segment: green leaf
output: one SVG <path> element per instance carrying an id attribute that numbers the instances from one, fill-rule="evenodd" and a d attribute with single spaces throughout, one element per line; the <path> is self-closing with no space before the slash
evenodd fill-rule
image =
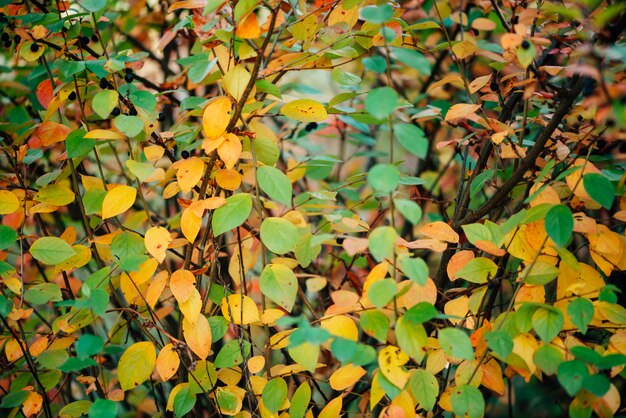
<path id="1" fill-rule="evenodd" d="M 76 251 L 65 241 L 56 237 L 41 237 L 34 242 L 30 248 L 30 252 L 33 257 L 44 264 L 51 265 L 60 264 L 76 254 Z"/>
<path id="2" fill-rule="evenodd" d="M 432 67 L 430 61 L 423 55 L 417 51 L 412 49 L 402 48 L 393 48 L 393 53 L 398 60 L 406 65 L 411 67 L 415 69 L 420 73 L 424 75 L 431 75 Z"/>
<path id="3" fill-rule="evenodd" d="M 368 310 L 361 313 L 359 325 L 365 333 L 383 343 L 387 342 L 387 336 L 389 329 L 389 318 L 385 314 L 378 310 Z"/>
<path id="4" fill-rule="evenodd" d="M 420 222 L 423 213 L 421 208 L 416 202 L 406 199 L 394 199 L 394 205 L 396 209 L 400 212 L 405 219 L 414 225 L 418 224 Z"/>
<path id="5" fill-rule="evenodd" d="M 151 93 L 147 91 L 143 90 L 136 90 L 129 95 L 130 100 L 136 107 L 144 109 L 152 112 L 156 111 L 157 101 L 156 97 Z"/>
<path id="6" fill-rule="evenodd" d="M 563 361 L 563 355 L 560 350 L 555 347 L 551 345 L 543 345 L 536 350 L 533 355 L 533 361 L 545 374 L 552 375 L 557 372 L 557 368 Z"/>
<path id="7" fill-rule="evenodd" d="M 94 148 L 97 142 L 96 139 L 88 138 L 83 138 L 86 133 L 84 129 L 73 130 L 67 137 L 66 140 L 66 147 L 68 158 L 78 158 L 83 157 L 90 153 Z M 98 189 L 92 189 L 95 190 L 100 190 Z"/>
<path id="8" fill-rule="evenodd" d="M 468 281 L 474 283 L 482 284 L 495 277 L 498 269 L 497 265 L 490 259 L 483 257 L 479 257 L 472 259 L 461 268 L 456 274 L 456 278 L 460 278 Z"/>
<path id="9" fill-rule="evenodd" d="M 80 3 L 90 12 L 96 12 L 100 10 L 106 6 L 106 0 L 85 0 Z"/>
<path id="10" fill-rule="evenodd" d="M 361 10 L 361 15 L 364 20 L 374 23 L 384 23 L 390 20 L 393 16 L 394 9 L 388 4 L 384 4 L 380 6 L 370 6 L 366 7 Z"/>
<path id="11" fill-rule="evenodd" d="M 403 317 L 405 321 L 409 321 L 413 325 L 427 322 L 434 318 L 438 316 L 438 312 L 436 308 L 430 303 L 426 302 L 421 302 L 411 307 L 411 308 L 406 311 Z"/>
<path id="12" fill-rule="evenodd" d="M 14 229 L 8 226 L 4 225 L 0 225 L 0 250 L 4 250 L 10 247 L 16 243 L 18 238 L 18 234 Z"/>
<path id="13" fill-rule="evenodd" d="M 437 379 L 428 371 L 421 369 L 415 369 L 411 375 L 409 382 L 409 389 L 410 391 L 421 407 L 428 411 L 432 410 L 436 402 L 436 400 L 439 394 L 439 385 Z"/>
<path id="14" fill-rule="evenodd" d="M 489 348 L 502 360 L 506 359 L 513 349 L 514 345 L 512 338 L 505 332 L 497 330 L 495 331 L 490 331 L 485 334 L 485 339 Z"/>
<path id="15" fill-rule="evenodd" d="M 302 366 L 310 372 L 314 372 L 316 368 L 318 357 L 319 357 L 320 349 L 319 345 L 309 342 L 305 342 L 293 347 L 290 345 L 288 348 L 288 352 L 291 357 L 294 361 Z M 291 345 L 291 338 L 290 343 Z"/>
<path id="16" fill-rule="evenodd" d="M 277 254 L 284 254 L 293 250 L 298 242 L 300 236 L 297 227 L 291 222 L 285 219 L 276 217 L 271 217 L 263 220 L 260 229 L 260 236 L 263 243 L 269 250 Z"/>
<path id="17" fill-rule="evenodd" d="M 291 206 L 292 190 L 292 185 L 290 180 L 283 172 L 276 168 L 269 166 L 262 166 L 257 169 L 257 179 L 260 187 L 270 198 L 287 206 Z"/>
<path id="18" fill-rule="evenodd" d="M 296 299 L 298 287 L 298 281 L 293 271 L 287 266 L 280 264 L 267 264 L 262 272 L 259 281 L 261 292 L 271 300 L 289 312 L 291 312 Z"/>
<path id="19" fill-rule="evenodd" d="M 479 418 L 483 417 L 485 408 L 485 402 L 482 393 L 475 387 L 466 384 L 454 388 L 450 399 L 453 411 L 457 416 L 463 417 L 467 415 L 471 418 Z"/>
<path id="20" fill-rule="evenodd" d="M 331 73 L 331 79 L 335 82 L 341 86 L 345 86 L 349 87 L 356 86 L 361 82 L 361 78 L 354 74 L 348 72 L 336 66 Z"/>
<path id="21" fill-rule="evenodd" d="M 472 182 L 470 186 L 470 197 L 473 198 L 479 193 L 480 193 L 484 186 L 484 183 L 494 177 L 495 171 L 494 169 L 488 169 L 478 174 Z"/>
<path id="22" fill-rule="evenodd" d="M 72 402 L 63 407 L 58 413 L 60 417 L 65 418 L 78 418 L 88 414 L 92 403 L 91 401 L 84 400 Z"/>
<path id="23" fill-rule="evenodd" d="M 421 286 L 426 285 L 429 275 L 429 271 L 428 266 L 424 260 L 420 258 L 412 258 L 406 255 L 403 255 L 399 257 L 400 259 L 400 268 L 405 275 L 412 281 Z"/>
<path id="24" fill-rule="evenodd" d="M 5 395 L 4 394 L 0 403 L 0 408 L 13 408 L 22 405 L 29 395 L 29 391 L 22 390 L 18 390 L 12 391 Z"/>
<path id="25" fill-rule="evenodd" d="M 145 182 L 148 178 L 154 174 L 155 170 L 154 166 L 149 163 L 140 162 L 130 159 L 125 162 L 126 166 L 131 173 L 141 182 Z"/>
<path id="26" fill-rule="evenodd" d="M 245 193 L 238 193 L 226 199 L 226 204 L 223 206 L 215 210 L 212 221 L 213 235 L 216 237 L 239 226 L 245 222 L 249 215 L 252 209 L 252 199 L 250 195 Z"/>
<path id="27" fill-rule="evenodd" d="M 395 332 L 398 346 L 419 364 L 423 359 L 426 353 L 426 348 L 428 344 L 428 337 L 424 326 L 420 323 L 414 320 L 413 315 L 407 312 L 396 323 L 395 328 Z"/>
<path id="28" fill-rule="evenodd" d="M 572 236 L 574 225 L 574 220 L 569 207 L 560 204 L 552 207 L 547 213 L 545 219 L 545 228 L 548 235 L 559 247 L 564 247 Z"/>
<path id="29" fill-rule="evenodd" d="M 371 232 L 368 239 L 368 244 L 369 250 L 372 255 L 377 261 L 381 262 L 387 259 L 393 259 L 397 237 L 397 234 L 394 228 L 387 226 L 382 227 L 378 227 Z"/>
<path id="30" fill-rule="evenodd" d="M 321 244 L 315 243 L 314 236 L 309 233 L 302 234 L 294 250 L 295 255 L 298 262 L 301 266 L 305 268 L 309 266 L 314 259 L 320 254 L 322 248 Z"/>
<path id="31" fill-rule="evenodd" d="M 129 232 L 123 232 L 113 238 L 110 248 L 112 253 L 119 261 L 122 268 L 126 271 L 136 271 L 139 269 L 139 265 L 144 262 L 147 258 L 145 255 L 146 250 L 144 240 L 142 237 L 135 233 Z"/>
<path id="32" fill-rule="evenodd" d="M 567 312 L 572 323 L 579 329 L 582 334 L 586 334 L 587 328 L 593 317 L 595 309 L 592 302 L 586 298 L 577 298 L 570 302 L 567 307 Z"/>
<path id="33" fill-rule="evenodd" d="M 287 384 L 284 379 L 280 377 L 277 377 L 272 379 L 263 387 L 262 398 L 264 406 L 272 413 L 277 413 L 287 398 L 288 389 Z"/>
<path id="34" fill-rule="evenodd" d="M 602 374 L 594 374 L 588 376 L 583 379 L 583 388 L 590 392 L 594 395 L 600 398 L 606 394 L 610 388 L 611 384 L 607 377 Z"/>
<path id="35" fill-rule="evenodd" d="M 390 115 L 394 110 L 397 104 L 398 98 L 397 92 L 392 87 L 381 87 L 372 90 L 369 92 L 365 101 L 365 107 L 368 113 L 378 119 L 383 119 Z"/>
<path id="36" fill-rule="evenodd" d="M 63 300 L 61 291 L 59 287 L 56 283 L 43 283 L 31 286 L 29 285 L 24 295 L 25 300 L 32 304 L 39 305 L 47 303 L 51 301 L 56 302 Z"/>
<path id="37" fill-rule="evenodd" d="M 368 173 L 368 183 L 375 191 L 386 194 L 394 191 L 398 185 L 400 180 L 400 173 L 397 167 L 391 164 L 378 164 L 373 166 Z"/>
<path id="38" fill-rule="evenodd" d="M 584 379 L 589 375 L 587 367 L 581 362 L 577 360 L 571 360 L 562 363 L 558 366 L 557 375 L 558 380 L 561 385 L 570 396 L 576 395 L 582 387 Z"/>
<path id="39" fill-rule="evenodd" d="M 142 119 L 137 116 L 119 115 L 114 120 L 115 127 L 121 132 L 128 137 L 133 138 L 137 136 L 144 131 L 144 123 Z"/>
<path id="40" fill-rule="evenodd" d="M 378 308 L 382 308 L 391 302 L 391 301 L 398 291 L 396 282 L 391 279 L 383 279 L 372 283 L 368 290 L 367 294 L 371 302 Z"/>
<path id="41" fill-rule="evenodd" d="M 525 277 L 524 282 L 528 284 L 535 285 L 544 285 L 550 282 L 555 279 L 558 275 L 558 268 L 541 260 L 538 260 L 533 263 L 527 266 L 522 273 L 522 277 L 526 276 Z"/>
<path id="42" fill-rule="evenodd" d="M 401 145 L 408 151 L 414 155 L 422 159 L 425 159 L 428 153 L 429 146 L 429 142 L 423 130 L 417 126 L 412 124 L 401 124 L 393 127 L 394 133 Z"/>
<path id="43" fill-rule="evenodd" d="M 311 399 L 311 388 L 307 382 L 303 382 L 294 393 L 290 401 L 289 414 L 290 418 L 304 418 L 308 408 L 309 403 Z"/>
<path id="44" fill-rule="evenodd" d="M 118 92 L 113 90 L 104 90 L 97 93 L 93 98 L 92 103 L 92 107 L 95 113 L 99 115 L 103 119 L 107 119 L 112 111 L 118 104 Z"/>
<path id="45" fill-rule="evenodd" d="M 537 333 L 545 343 L 549 343 L 559 334 L 563 327 L 564 323 L 563 315 L 559 309 L 551 307 L 541 307 L 535 311 L 532 317 L 532 323 L 534 328 Z"/>
<path id="46" fill-rule="evenodd" d="M 474 351 L 469 338 L 465 332 L 456 328 L 443 328 L 438 331 L 438 337 L 441 347 L 448 356 L 458 359 L 467 360 L 472 360 L 474 357 Z"/>
<path id="47" fill-rule="evenodd" d="M 336 359 L 340 361 L 343 364 L 349 363 L 360 366 L 368 365 L 376 361 L 376 352 L 374 348 L 368 345 L 362 344 L 342 338 L 335 338 L 331 345 L 331 350 Z"/>
<path id="48" fill-rule="evenodd" d="M 231 340 L 222 347 L 215 359 L 214 366 L 219 369 L 233 367 L 243 363 L 245 354 L 246 358 L 249 354 L 251 345 L 248 341 L 243 341 L 243 347 L 240 347 L 240 342 L 237 340 Z"/>
<path id="49" fill-rule="evenodd" d="M 93 403 L 89 409 L 89 418 L 109 418 L 117 416 L 117 404 L 111 400 L 99 398 Z"/>
<path id="50" fill-rule="evenodd" d="M 100 352 L 104 345 L 104 342 L 102 338 L 98 336 L 90 334 L 84 334 L 80 336 L 75 345 L 76 353 L 79 358 L 87 358 L 92 356 Z"/>
<path id="51" fill-rule="evenodd" d="M 189 386 L 187 386 L 178 391 L 174 399 L 174 411 L 177 417 L 182 417 L 192 410 L 195 405 L 196 401 L 196 395 L 190 392 Z"/>
<path id="52" fill-rule="evenodd" d="M 203 360 L 196 363 L 195 369 L 191 372 L 188 380 L 190 393 L 196 395 L 201 393 L 208 392 L 217 384 L 217 372 L 213 363 Z"/>
<path id="53" fill-rule="evenodd" d="M 583 180 L 584 189 L 588 193 L 590 197 L 604 207 L 608 209 L 612 207 L 615 196 L 615 189 L 613 185 L 604 175 L 596 173 L 592 173 L 584 175 Z"/>

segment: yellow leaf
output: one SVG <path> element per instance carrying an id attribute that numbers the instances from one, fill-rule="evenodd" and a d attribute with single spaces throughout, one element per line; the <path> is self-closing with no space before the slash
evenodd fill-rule
<path id="1" fill-rule="evenodd" d="M 200 315 L 194 323 L 191 322 L 184 318 L 182 323 L 183 335 L 190 349 L 202 360 L 206 360 L 211 351 L 212 337 L 211 331 L 208 320 L 204 315 Z"/>
<path id="2" fill-rule="evenodd" d="M 330 401 L 322 410 L 318 416 L 318 418 L 336 418 L 340 417 L 341 413 L 342 403 L 342 398 L 343 397 L 339 396 Z"/>
<path id="3" fill-rule="evenodd" d="M 237 325 L 248 325 L 252 323 L 260 321 L 258 309 L 256 304 L 250 297 L 237 294 L 234 294 L 227 297 L 224 297 L 222 301 L 221 308 L 223 316 L 230 322 L 232 322 Z"/>
<path id="4" fill-rule="evenodd" d="M 247 363 L 247 366 L 250 373 L 255 374 L 261 371 L 265 365 L 265 359 L 262 355 L 258 355 L 250 358 Z"/>
<path id="5" fill-rule="evenodd" d="M 434 83 L 428 88 L 427 93 L 429 93 L 433 90 L 446 84 L 453 84 L 455 87 L 462 88 L 464 87 L 464 82 L 462 77 L 457 74 L 451 74 L 444 77 L 440 80 Z"/>
<path id="6" fill-rule="evenodd" d="M 380 375 L 377 371 L 372 380 L 370 400 L 370 409 L 373 409 L 375 405 L 377 405 L 383 397 L 384 397 L 385 393 L 380 384 Z"/>
<path id="7" fill-rule="evenodd" d="M 157 358 L 156 363 L 156 368 L 159 375 L 164 382 L 168 380 L 175 375 L 177 371 L 180 364 L 180 359 L 178 353 L 174 349 L 173 345 L 171 343 L 165 345 L 161 350 Z"/>
<path id="8" fill-rule="evenodd" d="M 409 373 L 401 367 L 409 361 L 409 356 L 399 348 L 394 346 L 387 346 L 378 353 L 378 361 L 380 370 L 387 379 L 398 388 L 403 389 L 408 381 L 409 377 Z"/>
<path id="9" fill-rule="evenodd" d="M 328 331 L 332 335 L 348 339 L 354 341 L 358 341 L 358 329 L 353 319 L 346 315 L 340 315 L 325 319 L 321 322 L 320 326 Z"/>
<path id="10" fill-rule="evenodd" d="M 167 284 L 167 281 L 169 276 L 167 271 L 160 271 L 154 278 L 151 282 L 146 293 L 146 299 L 147 305 L 153 309 Z"/>
<path id="11" fill-rule="evenodd" d="M 115 140 L 121 140 L 125 138 L 124 135 L 114 131 L 101 129 L 96 129 L 91 131 L 90 131 L 85 134 L 84 138 L 89 139 Z"/>
<path id="12" fill-rule="evenodd" d="M 213 99 L 209 101 L 203 112 L 203 116 L 202 125 L 205 136 L 210 139 L 215 139 L 223 135 L 229 123 L 231 118 L 232 102 L 228 97 L 222 96 Z"/>
<path id="13" fill-rule="evenodd" d="M 91 260 L 92 254 L 91 249 L 85 246 L 81 245 L 75 245 L 71 247 L 75 250 L 76 254 L 71 257 L 60 264 L 55 265 L 55 272 L 66 271 L 70 271 L 77 268 L 81 267 L 85 265 Z"/>
<path id="14" fill-rule="evenodd" d="M 145 341 L 133 344 L 121 356 L 118 366 L 118 378 L 123 392 L 135 388 L 149 378 L 153 371 L 156 363 L 156 350 L 153 343 Z"/>
<path id="15" fill-rule="evenodd" d="M 281 110 L 281 113 L 285 116 L 301 122 L 320 122 L 325 120 L 328 116 L 326 109 L 319 102 L 309 99 L 298 99 L 284 105 Z"/>
<path id="16" fill-rule="evenodd" d="M 238 101 L 242 98 L 244 92 L 251 78 L 250 74 L 243 65 L 236 65 L 236 66 L 227 71 L 223 78 L 222 83 L 225 90 Z"/>
<path id="17" fill-rule="evenodd" d="M 155 226 L 157 227 L 152 227 L 147 230 L 144 237 L 145 246 L 149 254 L 161 263 L 165 260 L 167 248 L 172 240 L 169 232 L 165 227 Z"/>
<path id="18" fill-rule="evenodd" d="M 176 270 L 172 275 L 170 279 L 170 289 L 178 302 L 179 303 L 185 302 L 186 300 L 190 298 L 194 290 L 196 290 L 195 286 L 196 282 L 195 277 L 190 271 L 186 270 Z"/>
<path id="19" fill-rule="evenodd" d="M 27 398 L 22 406 L 22 411 L 25 417 L 30 417 L 37 414 L 41 411 L 43 404 L 43 397 L 38 393 L 34 391 L 31 391 Z"/>
<path id="20" fill-rule="evenodd" d="M 476 92 L 486 85 L 488 83 L 492 76 L 490 75 L 484 75 L 486 76 L 479 77 L 473 80 L 469 85 L 469 90 L 472 94 Z"/>
<path id="21" fill-rule="evenodd" d="M 480 105 L 468 104 L 462 103 L 464 104 L 456 104 L 451 107 L 445 117 L 445 121 L 449 121 L 455 119 L 462 118 L 475 113 L 481 107 Z"/>
<path id="22" fill-rule="evenodd" d="M 431 223 L 424 226 L 420 229 L 420 233 L 430 238 L 451 243 L 459 243 L 459 235 L 449 225 L 444 222 L 440 221 L 436 221 Z"/>
<path id="23" fill-rule="evenodd" d="M 362 367 L 351 364 L 348 364 L 336 370 L 331 376 L 329 380 L 330 385 L 332 389 L 339 391 L 346 389 L 351 386 L 358 382 L 359 380 L 366 372 Z"/>
<path id="24" fill-rule="evenodd" d="M 67 187 L 60 185 L 55 184 L 51 184 L 41 189 L 34 198 L 36 201 L 52 205 L 60 206 L 64 206 L 69 204 L 74 201 L 75 193 Z"/>
<path id="25" fill-rule="evenodd" d="M 208 2 L 205 0 L 184 0 L 182 1 L 178 1 L 173 3 L 168 9 L 168 13 L 181 9 L 191 9 L 204 8 Z"/>
<path id="26" fill-rule="evenodd" d="M 238 161 L 242 151 L 242 145 L 241 140 L 237 136 L 233 134 L 228 133 L 223 136 L 224 140 L 218 149 L 218 154 L 220 158 L 224 163 L 227 169 L 232 169 Z"/>
<path id="27" fill-rule="evenodd" d="M 158 160 L 163 156 L 164 152 L 165 151 L 163 147 L 156 145 L 151 145 L 153 146 L 148 146 L 144 148 L 144 156 L 145 154 L 147 160 L 152 162 Z"/>
<path id="28" fill-rule="evenodd" d="M 200 180 L 204 172 L 205 164 L 200 158 L 192 157 L 185 160 L 180 161 L 176 163 L 177 172 L 176 175 L 179 187 L 184 192 L 188 192 L 192 190 Z"/>
<path id="29" fill-rule="evenodd" d="M 182 232 L 185 237 L 190 243 L 194 242 L 200 230 L 202 222 L 202 218 L 193 212 L 190 208 L 185 208 L 181 216 L 181 228 Z"/>
<path id="30" fill-rule="evenodd" d="M 215 179 L 219 186 L 226 190 L 234 191 L 238 189 L 242 181 L 242 177 L 240 173 L 235 170 L 220 169 L 222 170 L 218 170 L 215 176 Z"/>
<path id="31" fill-rule="evenodd" d="M 179 302 L 179 307 L 185 318 L 188 321 L 195 324 L 195 323 L 201 315 L 202 305 L 202 301 L 201 296 L 197 289 L 194 287 L 189 298 L 183 302 Z"/>
<path id="32" fill-rule="evenodd" d="M 135 201 L 137 192 L 135 188 L 129 186 L 121 185 L 108 191 L 104 199 L 102 206 L 102 219 L 105 219 L 113 217 L 123 213 L 127 210 L 131 208 Z"/>
<path id="33" fill-rule="evenodd" d="M 468 40 L 463 41 L 458 43 L 452 46 L 452 50 L 457 57 L 457 58 L 461 60 L 466 58 L 472 55 L 478 48 L 476 44 Z"/>
<path id="34" fill-rule="evenodd" d="M 17 196 L 13 193 L 9 191 L 5 190 L 0 190 L 0 214 L 3 215 L 14 213 L 16 211 L 20 208 L 20 202 Z"/>

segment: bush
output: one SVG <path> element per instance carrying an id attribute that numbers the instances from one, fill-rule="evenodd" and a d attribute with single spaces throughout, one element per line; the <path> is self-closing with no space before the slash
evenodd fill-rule
<path id="1" fill-rule="evenodd" d="M 624 162 L 625 3 L 596 1 L 378 2 L 317 0 L 313 2 L 183 0 L 174 2 L 3 0 L 0 4 L 1 61 L 0 90 L 0 215 L 1 414 L 9 416 L 235 416 L 239 417 L 438 416 L 614 416 L 620 409 L 626 366 L 626 310 L 622 293 L 626 262 Z"/>

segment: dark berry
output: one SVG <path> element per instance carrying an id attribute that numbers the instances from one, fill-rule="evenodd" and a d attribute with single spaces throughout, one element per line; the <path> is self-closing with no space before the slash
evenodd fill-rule
<path id="1" fill-rule="evenodd" d="M 101 78 L 99 81 L 99 87 L 103 89 L 107 89 L 109 85 L 109 83 L 105 78 Z"/>
<path id="2" fill-rule="evenodd" d="M 136 109 L 135 108 L 131 108 L 129 111 L 129 115 L 132 116 L 136 116 L 138 113 Z"/>
<path id="3" fill-rule="evenodd" d="M 90 38 L 93 43 L 98 42 L 98 36 L 96 34 L 92 34 Z"/>
<path id="4" fill-rule="evenodd" d="M 0 13 L 0 22 L 2 23 L 6 23 L 8 20 L 5 14 L 4 13 Z"/>
<path id="5" fill-rule="evenodd" d="M 181 153 L 181 157 L 184 159 L 185 159 L 189 158 L 190 154 L 189 151 L 185 150 L 184 149 Z"/>
<path id="6" fill-rule="evenodd" d="M 308 133 L 309 132 L 317 128 L 318 126 L 319 125 L 315 122 L 310 122 L 306 125 L 305 129 Z"/>
<path id="7" fill-rule="evenodd" d="M 490 89 L 495 92 L 498 91 L 499 87 L 498 83 L 494 81 L 490 83 Z"/>
<path id="8" fill-rule="evenodd" d="M 163 112 L 160 112 L 157 117 L 157 119 L 159 122 L 163 122 L 165 120 L 165 116 Z"/>
<path id="9" fill-rule="evenodd" d="M 5 42 L 9 40 L 9 35 L 5 32 L 0 36 L 0 41 L 1 39 L 4 43 Z"/>
<path id="10" fill-rule="evenodd" d="M 578 115 L 577 120 L 580 122 L 582 122 L 584 119 L 582 115 Z"/>
<path id="11" fill-rule="evenodd" d="M 10 48 L 12 44 L 13 43 L 9 40 L 4 42 L 4 47 L 6 48 Z"/>
<path id="12" fill-rule="evenodd" d="M 34 43 L 30 45 L 30 50 L 33 52 L 37 52 L 39 49 L 39 45 L 35 43 Z"/>
<path id="13" fill-rule="evenodd" d="M 521 44 L 521 47 L 526 50 L 527 49 L 529 49 L 531 45 L 529 41 L 527 40 L 523 40 Z"/>
<path id="14" fill-rule="evenodd" d="M 128 83 L 132 83 L 134 79 L 134 77 L 132 73 L 126 73 L 124 77 L 124 80 Z"/>
<path id="15" fill-rule="evenodd" d="M 77 95 L 75 91 L 72 91 L 68 96 L 68 100 L 71 101 L 72 101 L 76 100 L 77 96 Z"/>
<path id="16" fill-rule="evenodd" d="M 19 35 L 15 35 L 13 39 L 15 43 L 15 44 L 19 44 L 21 41 L 21 36 Z"/>
<path id="17" fill-rule="evenodd" d="M 112 110 L 111 114 L 114 116 L 116 116 L 120 115 L 121 111 L 118 107 L 116 107 Z"/>
<path id="18" fill-rule="evenodd" d="M 615 120 L 611 118 L 606 121 L 606 126 L 609 128 L 613 128 L 616 124 Z"/>
<path id="19" fill-rule="evenodd" d="M 82 36 L 78 36 L 78 43 L 82 45 L 87 45 L 89 42 L 89 38 L 85 36 L 81 35 Z"/>
<path id="20" fill-rule="evenodd" d="M 527 126 L 524 130 L 524 135 L 527 136 L 530 134 L 530 130 Z"/>
<path id="21" fill-rule="evenodd" d="M 132 74 L 134 72 L 132 68 L 124 68 L 124 72 L 127 74 Z"/>
<path id="22" fill-rule="evenodd" d="M 344 237 L 338 237 L 337 236 L 336 241 L 338 245 L 342 245 L 344 241 Z"/>

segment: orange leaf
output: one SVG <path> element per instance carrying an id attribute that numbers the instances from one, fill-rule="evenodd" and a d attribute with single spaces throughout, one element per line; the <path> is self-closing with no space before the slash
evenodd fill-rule
<path id="1" fill-rule="evenodd" d="M 182 325 L 183 333 L 185 340 L 192 351 L 202 360 L 206 360 L 211 351 L 212 338 L 211 329 L 207 319 L 204 315 L 200 315 L 194 324 L 185 318 Z"/>
<path id="2" fill-rule="evenodd" d="M 451 226 L 441 221 L 436 221 L 438 222 L 433 222 L 424 226 L 420 229 L 420 233 L 430 238 L 431 238 L 452 243 L 459 243 L 459 235 L 453 230 Z"/>
<path id="3" fill-rule="evenodd" d="M 232 169 L 238 161 L 242 151 L 242 144 L 240 140 L 237 136 L 233 134 L 228 133 L 223 136 L 224 142 L 220 145 L 218 149 L 218 153 L 220 157 L 224 163 L 227 169 Z"/>
<path id="4" fill-rule="evenodd" d="M 145 246 L 149 254 L 161 263 L 165 260 L 167 248 L 172 240 L 169 232 L 165 227 L 156 226 L 148 229 L 144 237 Z"/>
<path id="5" fill-rule="evenodd" d="M 167 381 L 176 374 L 180 364 L 180 359 L 178 353 L 174 349 L 173 345 L 171 343 L 165 345 L 161 350 L 157 358 L 156 363 L 156 368 L 159 375 L 163 381 Z"/>
<path id="6" fill-rule="evenodd" d="M 474 258 L 474 255 L 473 251 L 467 250 L 463 250 L 454 254 L 450 260 L 447 266 L 447 273 L 450 280 L 456 280 L 456 273 L 470 261 L 470 260 Z"/>
<path id="7" fill-rule="evenodd" d="M 200 230 L 202 223 L 202 218 L 192 211 L 190 207 L 186 209 L 184 209 L 181 218 L 181 228 L 182 232 L 185 237 L 190 243 L 194 242 Z"/>
<path id="8" fill-rule="evenodd" d="M 53 144 L 59 142 L 65 141 L 66 138 L 71 131 L 69 127 L 59 123 L 53 122 L 48 121 L 40 124 L 35 133 L 40 140 L 43 146 L 48 146 Z"/>
<path id="9" fill-rule="evenodd" d="M 29 394 L 22 407 L 22 411 L 26 417 L 29 417 L 37 414 L 41 411 L 43 404 L 43 397 L 38 393 L 32 390 Z"/>
<path id="10" fill-rule="evenodd" d="M 188 192 L 192 190 L 200 180 L 204 172 L 205 164 L 199 157 L 192 157 L 185 160 L 179 161 L 175 163 L 177 170 L 176 176 L 180 189 L 184 192 Z"/>
<path id="11" fill-rule="evenodd" d="M 184 302 L 190 298 L 194 290 L 196 290 L 195 286 L 196 282 L 195 276 L 188 270 L 176 270 L 172 275 L 170 279 L 170 289 L 179 303 Z"/>
<path id="12" fill-rule="evenodd" d="M 445 121 L 449 121 L 455 119 L 462 118 L 475 113 L 482 106 L 471 104 L 456 104 L 451 107 L 445 117 Z"/>
<path id="13" fill-rule="evenodd" d="M 210 139 L 215 139 L 223 135 L 230 121 L 231 116 L 232 104 L 231 100 L 227 97 L 223 96 L 212 99 L 209 101 L 203 112 L 203 118 L 202 125 L 205 136 Z"/>

